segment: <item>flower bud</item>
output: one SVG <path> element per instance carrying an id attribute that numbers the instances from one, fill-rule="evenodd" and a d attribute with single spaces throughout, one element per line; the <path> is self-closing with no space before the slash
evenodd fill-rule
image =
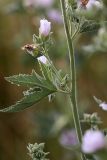
<path id="1" fill-rule="evenodd" d="M 48 37 L 47 36 L 49 35 L 51 28 L 51 22 L 49 22 L 45 19 L 41 20 L 40 21 L 40 25 L 39 32 L 40 36 Z"/>
<path id="2" fill-rule="evenodd" d="M 39 61 L 44 64 L 47 64 L 48 61 L 46 57 L 45 56 L 41 56 L 37 58 L 38 60 Z"/>
<path id="3" fill-rule="evenodd" d="M 83 137 L 82 144 L 82 151 L 87 154 L 89 154 L 97 152 L 97 151 L 105 148 L 105 139 L 104 135 L 101 131 L 87 130 L 84 135 Z"/>
<path id="4" fill-rule="evenodd" d="M 48 152 L 44 152 L 44 143 L 39 143 L 41 144 L 34 143 L 36 144 L 28 144 L 27 148 L 29 152 L 29 154 L 32 159 L 39 160 L 47 160 L 46 156 L 50 153 Z"/>

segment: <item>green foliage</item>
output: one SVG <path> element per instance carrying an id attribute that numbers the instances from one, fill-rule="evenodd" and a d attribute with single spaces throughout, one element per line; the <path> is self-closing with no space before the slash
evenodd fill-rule
<path id="1" fill-rule="evenodd" d="M 51 80 L 50 73 L 50 71 L 52 75 L 52 71 L 49 65 L 45 65 L 41 62 L 39 61 L 40 68 L 43 76 L 49 83 Z"/>
<path id="2" fill-rule="evenodd" d="M 0 111 L 3 112 L 17 112 L 27 108 L 35 104 L 41 100 L 45 97 L 57 91 L 57 90 L 53 84 L 51 82 L 44 78 L 40 76 L 34 71 L 33 71 L 31 75 L 21 74 L 9 77 L 6 77 L 6 80 L 14 84 L 27 86 L 31 88 L 27 91 L 24 91 L 23 94 L 24 94 L 24 98 L 23 98 L 15 104 L 9 107 L 5 108 L 1 110 Z"/>
<path id="3" fill-rule="evenodd" d="M 41 144 L 34 143 L 36 144 L 28 144 L 27 148 L 29 152 L 29 154 L 32 159 L 33 160 L 49 160 L 45 157 L 49 154 L 49 152 L 45 152 L 43 151 L 44 149 L 44 143 L 39 143 Z"/>
<path id="4" fill-rule="evenodd" d="M 42 72 L 42 76 L 39 75 L 33 70 L 31 74 L 23 74 L 15 75 L 8 77 L 5 78 L 7 81 L 13 84 L 15 84 L 19 86 L 25 86 L 31 88 L 28 90 L 23 92 L 24 96 L 20 101 L 16 102 L 17 103 L 11 106 L 0 110 L 0 112 L 18 112 L 27 108 L 30 107 L 38 102 L 44 98 L 48 96 L 50 101 L 50 99 L 53 100 L 49 97 L 53 97 L 51 96 L 55 94 L 54 93 L 60 90 L 60 86 L 61 82 L 59 81 L 63 80 L 63 79 L 59 73 L 55 68 L 53 64 L 52 63 L 52 67 L 50 63 L 45 64 L 39 61 L 41 72 Z"/>
<path id="5" fill-rule="evenodd" d="M 35 87 L 32 91 L 32 92 L 27 91 L 25 92 L 24 93 L 24 98 L 23 98 L 15 104 L 9 107 L 5 108 L 1 110 L 0 111 L 1 112 L 18 112 L 27 108 L 30 107 L 35 104 L 41 100 L 45 97 L 49 95 L 54 92 L 56 91 L 52 91 L 45 88 L 43 88 L 39 91 L 35 91 Z"/>
<path id="6" fill-rule="evenodd" d="M 101 26 L 101 22 L 97 22 L 93 20 L 85 20 L 83 24 L 81 25 L 80 29 L 80 33 L 90 32 L 97 31 L 98 31 Z M 107 21 L 103 22 L 105 24 L 103 25 L 107 25 Z"/>
<path id="7" fill-rule="evenodd" d="M 75 0 L 67 0 L 68 6 L 69 4 L 72 8 L 73 9 L 77 9 L 77 1 Z"/>
<path id="8" fill-rule="evenodd" d="M 40 37 L 39 37 L 34 34 L 33 35 L 33 43 L 36 44 L 40 44 L 41 42 L 41 41 Z"/>
<path id="9" fill-rule="evenodd" d="M 30 87 L 35 87 L 36 86 L 46 88 L 51 90 L 55 90 L 55 88 L 51 82 L 50 83 L 45 79 L 39 75 L 33 70 L 31 74 L 32 75 L 26 74 L 21 74 L 8 77 L 5 78 L 7 81 L 13 83 L 11 84 L 15 84 L 19 86 L 20 85 Z"/>
<path id="10" fill-rule="evenodd" d="M 90 125 L 90 127 L 96 129 L 94 128 L 98 128 L 100 124 L 102 124 L 101 118 L 100 118 L 96 112 L 95 113 L 89 114 L 84 114 L 83 120 L 81 120 L 82 123 L 86 123 Z"/>
<path id="11" fill-rule="evenodd" d="M 97 31 L 100 27 L 100 23 L 96 23 L 95 21 L 91 20 L 88 21 L 87 19 L 82 25 L 80 29 L 80 33 L 88 32 Z"/>
<path id="12" fill-rule="evenodd" d="M 106 25 L 103 26 L 102 24 L 102 26 L 98 31 L 97 35 L 94 36 L 92 40 L 92 43 L 88 45 L 82 47 L 83 51 L 88 53 L 89 55 L 93 55 L 93 53 L 106 53 L 107 49 L 107 32 Z"/>
<path id="13" fill-rule="evenodd" d="M 52 69 L 54 68 L 50 66 L 52 65 L 46 65 L 40 62 L 39 63 L 40 67 L 43 77 L 46 79 L 48 84 L 51 83 L 57 88 L 61 87 L 60 86 L 60 81 L 62 80 L 61 75 L 57 72 L 59 71 Z"/>

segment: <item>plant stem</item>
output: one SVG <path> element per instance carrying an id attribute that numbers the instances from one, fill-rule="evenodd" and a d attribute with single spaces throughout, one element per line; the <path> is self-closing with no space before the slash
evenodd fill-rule
<path id="1" fill-rule="evenodd" d="M 80 122 L 79 117 L 77 105 L 76 96 L 76 74 L 75 61 L 74 52 L 72 40 L 70 36 L 68 25 L 67 20 L 66 13 L 65 0 L 60 0 L 62 12 L 63 16 L 64 26 L 66 34 L 68 47 L 69 51 L 70 67 L 70 72 L 72 83 L 72 91 L 70 95 L 70 97 L 72 104 L 72 110 L 74 122 L 75 126 L 78 139 L 79 143 L 83 142 L 82 141 L 82 134 Z M 85 160 L 85 157 L 82 153 L 81 155 L 81 159 L 84 160 Z"/>

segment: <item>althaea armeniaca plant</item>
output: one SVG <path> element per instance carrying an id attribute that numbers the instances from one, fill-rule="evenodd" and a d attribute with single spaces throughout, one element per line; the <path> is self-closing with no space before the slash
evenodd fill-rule
<path id="1" fill-rule="evenodd" d="M 60 0 L 60 2 L 66 37 L 68 46 L 69 60 L 69 70 L 66 74 L 61 70 L 57 69 L 50 58 L 49 53 L 50 46 L 52 45 L 52 24 L 45 18 L 40 20 L 39 35 L 33 35 L 33 41 L 31 44 L 27 44 L 23 47 L 22 47 L 25 51 L 36 59 L 37 59 L 39 64 L 42 75 L 37 74 L 35 70 L 33 69 L 31 74 L 21 74 L 8 77 L 4 78 L 8 81 L 19 86 L 24 86 L 28 87 L 28 90 L 23 92 L 24 97 L 19 101 L 15 104 L 9 107 L 0 110 L 2 112 L 17 112 L 32 106 L 41 100 L 46 97 L 52 97 L 53 93 L 55 95 L 57 92 L 68 95 L 71 101 L 71 106 L 75 127 L 77 137 L 76 148 L 74 144 L 74 149 L 79 152 L 79 159 L 84 160 L 102 160 L 106 160 L 107 156 L 107 152 L 106 151 L 107 147 L 106 138 L 104 130 L 100 130 L 99 124 L 103 123 L 102 122 L 99 117 L 96 113 L 91 114 L 85 114 L 82 122 L 88 123 L 89 129 L 85 133 L 83 137 L 82 132 L 80 119 L 78 110 L 76 92 L 76 74 L 74 41 L 78 35 L 86 32 L 97 31 L 103 26 L 106 28 L 107 21 L 97 21 L 94 19 L 90 18 L 89 13 L 96 12 L 103 11 L 104 7 L 105 7 L 102 1 L 94 0 Z M 46 160 L 47 153 L 43 152 L 44 144 L 40 144 L 34 143 L 36 144 L 29 144 L 28 148 L 30 156 L 34 160 Z M 106 110 L 106 103 L 101 101 L 94 97 L 97 102 L 100 102 L 99 105 L 102 109 Z M 25 5 L 29 5 L 29 3 L 33 4 L 37 2 L 37 4 L 41 4 L 43 2 L 34 0 L 32 1 L 25 1 Z M 47 2 L 42 4 L 48 3 L 50 6 L 54 1 L 45 1 Z"/>

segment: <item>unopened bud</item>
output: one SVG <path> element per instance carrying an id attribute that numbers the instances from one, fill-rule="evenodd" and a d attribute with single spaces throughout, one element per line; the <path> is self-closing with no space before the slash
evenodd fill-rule
<path id="1" fill-rule="evenodd" d="M 40 36 L 42 36 L 47 37 L 49 34 L 51 30 L 51 22 L 49 22 L 45 19 L 41 20 L 40 21 L 40 25 L 39 32 Z"/>

